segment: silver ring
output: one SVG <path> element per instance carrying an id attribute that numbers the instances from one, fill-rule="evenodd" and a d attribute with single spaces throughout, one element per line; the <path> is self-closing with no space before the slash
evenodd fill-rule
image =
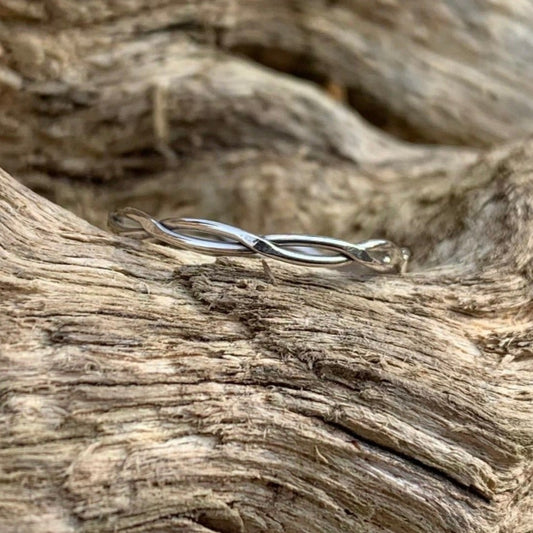
<path id="1" fill-rule="evenodd" d="M 336 267 L 352 263 L 360 264 L 382 273 L 404 271 L 410 256 L 410 251 L 387 240 L 377 239 L 368 240 L 355 244 L 328 237 L 304 235 L 276 234 L 259 236 L 230 225 L 209 220 L 190 218 L 170 218 L 158 220 L 138 209 L 129 207 L 110 213 L 108 220 L 109 229 L 118 234 L 139 239 L 153 238 L 177 247 L 209 255 L 242 256 L 257 255 L 298 265 Z"/>

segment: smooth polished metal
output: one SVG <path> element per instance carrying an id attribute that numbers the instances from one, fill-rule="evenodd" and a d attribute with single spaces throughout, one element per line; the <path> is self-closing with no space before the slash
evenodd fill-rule
<path id="1" fill-rule="evenodd" d="M 111 230 L 119 234 L 140 239 L 153 238 L 174 246 L 209 255 L 244 256 L 257 255 L 299 265 L 335 267 L 353 263 L 360 264 L 382 273 L 404 271 L 410 256 L 409 250 L 398 246 L 390 241 L 378 239 L 369 240 L 355 244 L 332 238 L 319 236 L 276 234 L 258 236 L 233 226 L 209 220 L 189 218 L 170 218 L 158 220 L 138 209 L 128 207 L 109 214 L 108 224 Z"/>

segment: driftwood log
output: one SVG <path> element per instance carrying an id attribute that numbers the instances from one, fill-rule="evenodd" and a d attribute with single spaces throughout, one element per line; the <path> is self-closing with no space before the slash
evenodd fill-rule
<path id="1" fill-rule="evenodd" d="M 531 532 L 533 525 L 533 142 L 526 138 L 533 130 L 533 9 L 528 2 L 413 2 L 212 0 L 206 1 L 0 0 L 0 163 L 7 171 L 0 171 L 0 532 L 148 531 L 236 532 Z M 375 276 L 356 270 L 307 269 L 250 260 L 215 259 L 111 235 L 104 227 L 108 209 L 130 204 L 160 215 L 192 215 L 232 222 L 261 233 L 309 231 L 354 240 L 381 235 L 410 247 L 414 255 L 410 271 L 402 276 Z"/>

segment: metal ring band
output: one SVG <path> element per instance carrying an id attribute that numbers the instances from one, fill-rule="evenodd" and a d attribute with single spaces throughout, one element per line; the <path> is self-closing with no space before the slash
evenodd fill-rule
<path id="1" fill-rule="evenodd" d="M 259 236 L 230 225 L 208 220 L 189 218 L 172 218 L 158 220 L 137 209 L 128 207 L 109 214 L 108 224 L 111 230 L 122 235 L 142 239 L 151 237 L 177 247 L 211 255 L 249 256 L 254 254 L 298 265 L 336 267 L 352 262 L 360 264 L 382 273 L 404 271 L 410 255 L 408 248 L 402 248 L 388 240 L 374 239 L 355 244 L 332 238 L 319 236 L 276 234 Z M 328 251 L 335 253 L 324 253 Z"/>

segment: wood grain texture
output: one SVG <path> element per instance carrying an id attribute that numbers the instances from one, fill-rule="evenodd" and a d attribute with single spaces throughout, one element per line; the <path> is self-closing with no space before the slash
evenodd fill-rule
<path id="1" fill-rule="evenodd" d="M 278 284 L 272 286 L 256 261 L 216 260 L 110 236 L 29 192 L 2 173 L 1 244 L 3 410 L 0 452 L 3 476 L 1 505 L 4 529 L 41 530 L 43 519 L 50 529 L 95 531 L 181 527 L 191 531 L 193 521 L 213 531 L 487 531 L 528 531 L 531 519 L 532 404 L 531 177 L 531 145 L 497 161 L 490 182 L 475 186 L 491 158 L 470 169 L 471 190 L 463 199 L 470 205 L 445 244 L 448 263 L 420 270 L 400 278 L 272 265 Z"/>
<path id="2" fill-rule="evenodd" d="M 385 128 L 411 140 L 482 146 L 532 133 L 533 49 L 533 8 L 528 1 L 512 2 L 501 0 L 490 2 L 439 0 L 423 6 L 415 0 L 400 2 L 385 0 L 379 2 L 307 0 L 200 1 L 136 0 L 117 3 L 104 0 L 91 0 L 81 3 L 74 0 L 3 0 L 0 6 L 3 22 L 0 32 L 4 61 L 1 77 L 4 90 L 26 88 L 26 93 L 54 97 L 47 108 L 59 112 L 69 106 L 78 110 L 96 99 L 111 75 L 124 82 L 124 89 L 114 91 L 116 96 L 126 99 L 120 105 L 122 117 L 130 96 L 142 85 L 163 83 L 172 71 L 176 77 L 198 69 L 195 59 L 184 62 L 184 53 L 176 51 L 182 43 L 194 58 L 194 48 L 205 47 L 218 60 L 235 51 L 281 69 L 295 71 L 316 80 L 331 79 L 347 87 L 351 103 Z M 26 123 L 22 136 L 39 125 Z M 17 123 L 20 109 L 13 109 L 13 115 Z M 127 83 L 137 74 L 137 83 Z"/>
<path id="3" fill-rule="evenodd" d="M 0 531 L 104 531 L 265 532 L 431 532 L 529 533 L 533 519 L 533 142 L 520 139 L 531 132 L 531 9 L 528 2 L 419 2 L 146 1 L 0 0 L 0 164 L 10 173 L 0 170 Z M 259 232 L 311 232 L 351 239 L 383 236 L 411 247 L 414 255 L 410 272 L 403 276 L 373 276 L 361 270 L 307 269 L 269 263 L 272 279 L 258 261 L 210 258 L 113 236 L 104 229 L 108 210 L 132 204 L 160 215 L 189 215 L 216 218 Z"/>

